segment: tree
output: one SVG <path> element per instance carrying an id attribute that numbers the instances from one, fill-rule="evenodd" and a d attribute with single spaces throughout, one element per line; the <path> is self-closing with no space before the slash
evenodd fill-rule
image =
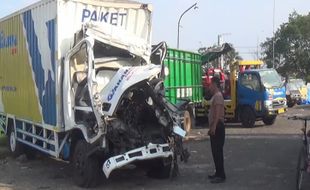
<path id="1" fill-rule="evenodd" d="M 300 15 L 294 11 L 289 17 L 289 21 L 287 23 L 283 23 L 280 27 L 276 32 L 274 37 L 268 38 L 265 42 L 261 44 L 263 51 L 263 58 L 269 68 L 273 66 L 273 39 L 274 41 L 274 54 L 275 58 L 274 63 L 274 68 L 276 68 L 281 75 L 286 77 L 293 76 L 299 76 L 299 78 L 307 78 L 310 71 L 310 13 L 307 15 Z"/>

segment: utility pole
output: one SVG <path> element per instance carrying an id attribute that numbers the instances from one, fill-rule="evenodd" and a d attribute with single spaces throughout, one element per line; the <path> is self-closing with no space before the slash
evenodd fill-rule
<path id="1" fill-rule="evenodd" d="M 257 60 L 259 60 L 259 35 L 257 38 Z"/>
<path id="2" fill-rule="evenodd" d="M 272 48 L 272 68 L 275 68 L 275 14 L 276 0 L 274 0 L 273 13 L 273 33 Z"/>
<path id="3" fill-rule="evenodd" d="M 218 68 L 222 69 L 223 67 L 223 57 L 222 54 L 218 60 Z M 218 47 L 220 47 L 222 43 L 221 40 L 222 42 L 222 35 L 220 35 L 222 34 L 218 35 Z"/>

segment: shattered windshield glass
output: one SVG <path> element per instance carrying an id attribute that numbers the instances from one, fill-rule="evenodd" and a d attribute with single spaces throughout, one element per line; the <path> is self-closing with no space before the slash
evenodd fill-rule
<path id="1" fill-rule="evenodd" d="M 135 66 L 144 65 L 145 63 L 144 59 L 129 52 L 129 51 L 103 43 L 99 41 L 95 41 L 95 43 L 93 49 L 94 51 L 95 65 L 100 66 L 98 65 L 105 66 L 119 68 L 123 66 Z"/>
<path id="2" fill-rule="evenodd" d="M 133 58 L 134 56 L 127 51 L 110 45 L 102 43 L 103 42 L 95 41 L 94 48 L 94 54 L 95 58 L 110 57 L 116 57 L 129 58 Z"/>
<path id="3" fill-rule="evenodd" d="M 261 70 L 263 71 L 259 71 L 260 76 L 263 84 L 266 88 L 274 88 L 281 87 L 283 84 L 281 80 L 281 78 L 279 74 L 274 70 Z"/>

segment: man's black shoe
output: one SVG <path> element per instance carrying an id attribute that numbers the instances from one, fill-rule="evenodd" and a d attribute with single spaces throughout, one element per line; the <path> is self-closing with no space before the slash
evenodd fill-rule
<path id="1" fill-rule="evenodd" d="M 212 174 L 214 175 L 208 175 L 208 179 L 212 180 L 213 179 L 217 177 L 216 174 Z"/>
<path id="2" fill-rule="evenodd" d="M 223 177 L 216 177 L 210 180 L 210 182 L 214 184 L 221 183 L 225 182 L 225 178 Z"/>

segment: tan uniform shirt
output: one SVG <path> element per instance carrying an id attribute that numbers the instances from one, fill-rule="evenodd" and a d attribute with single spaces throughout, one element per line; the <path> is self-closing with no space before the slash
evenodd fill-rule
<path id="1" fill-rule="evenodd" d="M 220 111 L 219 120 L 223 122 L 224 122 L 224 100 L 222 95 L 221 92 L 218 92 L 214 94 L 211 99 L 211 104 L 208 116 L 209 123 L 209 127 L 213 121 L 214 116 L 215 112 L 215 110 L 214 110 L 216 105 L 221 105 L 220 108 L 221 110 Z"/>

